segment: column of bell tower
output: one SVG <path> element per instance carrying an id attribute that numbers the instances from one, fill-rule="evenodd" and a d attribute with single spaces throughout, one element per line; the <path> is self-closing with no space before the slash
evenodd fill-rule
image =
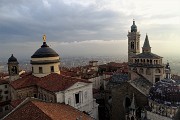
<path id="1" fill-rule="evenodd" d="M 128 62 L 131 63 L 132 62 L 131 58 L 136 55 L 140 53 L 140 32 L 137 32 L 137 25 L 136 27 L 135 22 L 133 19 L 133 25 L 131 27 L 131 32 L 128 32 L 128 36 L 127 34 L 128 38 Z"/>

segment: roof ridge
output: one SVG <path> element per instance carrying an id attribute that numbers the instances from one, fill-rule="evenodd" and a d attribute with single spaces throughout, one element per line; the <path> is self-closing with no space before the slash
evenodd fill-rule
<path id="1" fill-rule="evenodd" d="M 28 97 L 25 99 L 18 105 L 10 112 L 2 118 L 2 120 L 9 116 L 10 114 L 21 108 L 29 103 L 32 103 L 32 101 L 37 100 L 38 101 L 40 99 L 30 98 L 32 97 Z"/>
<path id="2" fill-rule="evenodd" d="M 44 103 L 42 102 L 46 103 L 50 103 L 50 102 L 39 100 L 41 99 L 35 99 L 30 102 L 36 107 L 43 113 L 48 117 L 53 120 L 53 118 L 51 118 L 48 114 L 43 111 L 43 109 L 42 109 L 38 106 L 35 104 L 34 105 L 35 100 L 37 102 Z"/>

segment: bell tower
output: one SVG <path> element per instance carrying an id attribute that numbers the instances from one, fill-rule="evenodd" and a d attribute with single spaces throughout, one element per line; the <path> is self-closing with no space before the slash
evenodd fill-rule
<path id="1" fill-rule="evenodd" d="M 7 62 L 8 66 L 9 78 L 10 81 L 13 81 L 19 79 L 19 65 L 17 64 L 19 64 L 17 60 L 13 55 L 13 53 L 9 59 L 8 60 L 8 64 Z"/>
<path id="2" fill-rule="evenodd" d="M 128 36 L 127 34 L 128 38 L 128 62 L 131 63 L 132 62 L 131 57 L 132 57 L 140 53 L 140 34 L 141 33 L 137 32 L 137 26 L 135 24 L 135 20 L 133 20 L 133 25 L 131 27 L 131 32 L 128 32 Z"/>

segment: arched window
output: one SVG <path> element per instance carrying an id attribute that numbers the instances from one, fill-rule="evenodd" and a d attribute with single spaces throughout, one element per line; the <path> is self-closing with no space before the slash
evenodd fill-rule
<path id="1" fill-rule="evenodd" d="M 155 72 L 156 73 L 161 73 L 160 69 L 156 69 Z"/>
<path id="2" fill-rule="evenodd" d="M 134 42 L 131 42 L 131 49 L 134 49 Z"/>
<path id="3" fill-rule="evenodd" d="M 146 69 L 146 74 L 149 75 L 151 75 L 151 72 L 149 68 Z"/>
<path id="4" fill-rule="evenodd" d="M 15 66 L 13 66 L 11 72 L 12 70 L 12 74 L 17 74 L 17 67 Z"/>
<path id="5" fill-rule="evenodd" d="M 150 60 L 150 64 L 152 64 L 152 60 Z"/>
<path id="6" fill-rule="evenodd" d="M 129 97 L 126 97 L 125 100 L 125 108 L 129 108 L 130 104 L 131 106 L 131 101 Z"/>

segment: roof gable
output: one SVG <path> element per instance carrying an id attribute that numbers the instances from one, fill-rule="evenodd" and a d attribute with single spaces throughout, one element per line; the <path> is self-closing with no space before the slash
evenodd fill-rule
<path id="1" fill-rule="evenodd" d="M 29 102 L 21 106 L 11 113 L 6 117 L 2 120 L 53 120 L 48 116 L 41 110 L 35 105 L 31 102 Z"/>
<path id="2" fill-rule="evenodd" d="M 80 88 L 85 86 L 89 83 L 78 82 L 74 84 L 67 89 L 65 90 L 70 90 Z"/>
<path id="3" fill-rule="evenodd" d="M 26 99 L 16 107 L 16 108 L 3 118 L 3 120 L 74 120 L 81 117 L 82 119 L 83 120 L 93 120 L 93 118 L 74 108 L 68 105 L 56 103 L 46 102 L 41 101 L 37 99 L 32 98 L 28 98 Z"/>

